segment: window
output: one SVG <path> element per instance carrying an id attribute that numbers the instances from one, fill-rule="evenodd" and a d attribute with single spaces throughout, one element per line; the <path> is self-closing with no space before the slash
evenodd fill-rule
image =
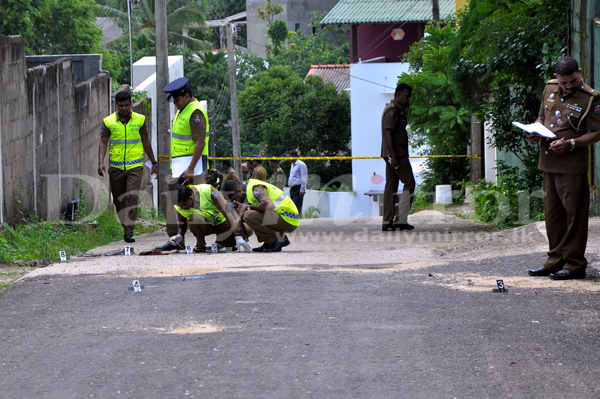
<path id="1" fill-rule="evenodd" d="M 295 23 L 295 31 L 298 32 L 300 31 L 300 25 L 299 23 Z"/>

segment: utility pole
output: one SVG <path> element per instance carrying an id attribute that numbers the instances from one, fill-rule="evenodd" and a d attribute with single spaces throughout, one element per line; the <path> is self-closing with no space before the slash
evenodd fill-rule
<path id="1" fill-rule="evenodd" d="M 432 0 L 432 18 L 436 23 L 440 20 L 439 1 L 440 0 Z"/>
<path id="2" fill-rule="evenodd" d="M 212 158 L 216 157 L 216 140 L 214 126 L 215 128 L 215 103 L 213 99 L 210 100 L 209 110 L 209 114 L 210 136 L 210 154 Z M 216 166 L 216 162 L 215 160 L 215 164 Z"/>
<path id="3" fill-rule="evenodd" d="M 482 124 L 480 120 L 474 112 L 471 119 L 471 151 L 473 155 L 477 155 L 481 158 L 471 158 L 471 179 L 473 184 L 476 186 L 483 177 L 483 162 L 482 158 L 483 154 L 482 131 Z"/>
<path id="4" fill-rule="evenodd" d="M 228 65 L 229 73 L 231 112 L 232 142 L 233 146 L 233 152 L 234 158 L 241 158 L 240 133 L 239 128 L 238 105 L 237 100 L 236 77 L 236 70 L 233 45 L 233 32 L 231 22 L 228 21 L 226 26 L 227 32 Z M 243 176 L 241 159 L 234 159 L 234 168 L 239 175 L 239 176 Z"/>
<path id="5" fill-rule="evenodd" d="M 170 117 L 169 113 L 170 107 L 162 90 L 169 82 L 168 57 L 167 18 L 167 13 L 166 0 L 155 0 L 156 32 L 156 87 L 157 131 L 157 156 L 159 163 L 158 190 L 158 208 L 163 214 L 167 215 L 167 198 L 163 196 L 168 195 L 168 181 L 170 178 L 170 155 L 171 137 L 169 131 Z"/>

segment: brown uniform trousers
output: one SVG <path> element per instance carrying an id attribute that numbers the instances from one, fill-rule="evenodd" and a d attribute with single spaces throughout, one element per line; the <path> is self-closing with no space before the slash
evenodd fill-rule
<path id="1" fill-rule="evenodd" d="M 111 191 L 117 214 L 120 222 L 124 229 L 124 235 L 133 235 L 134 228 L 138 213 L 138 192 L 140 189 L 143 172 L 143 167 L 138 167 L 126 170 L 123 170 L 109 166 L 108 172 Z"/>
<path id="2" fill-rule="evenodd" d="M 272 211 L 262 212 L 251 210 L 247 210 L 244 214 L 244 222 L 253 229 L 259 242 L 264 242 L 269 245 L 273 244 L 277 239 L 281 239 L 287 233 L 293 232 L 297 227 L 287 222 L 276 212 Z"/>
<path id="3" fill-rule="evenodd" d="M 187 220 L 188 229 L 193 233 L 197 241 L 196 245 L 202 251 L 206 246 L 206 242 L 205 237 L 209 235 L 216 234 L 217 236 L 216 241 L 221 241 L 227 247 L 235 247 L 236 243 L 235 236 L 229 223 L 226 221 L 216 226 L 207 222 L 203 216 L 196 214 L 192 214 Z"/>
<path id="4" fill-rule="evenodd" d="M 544 263 L 544 268 L 552 272 L 557 272 L 564 268 L 572 272 L 578 273 L 584 271 L 587 266 L 587 261 L 584 255 L 586 249 L 588 230 L 589 204 L 589 191 L 587 174 L 561 174 L 544 172 L 545 210 L 546 229 L 549 243 L 548 257 Z"/>
<path id="5" fill-rule="evenodd" d="M 178 234 L 178 226 L 177 213 L 172 202 L 170 193 L 177 184 L 182 184 L 182 179 L 177 178 L 173 178 L 168 181 L 168 191 L 170 192 L 166 193 L 167 201 L 166 219 L 167 219 L 166 225 L 167 235 L 171 237 Z M 193 177 L 192 182 L 187 182 L 193 185 L 205 184 L 206 180 L 206 175 L 198 175 Z M 180 244 L 185 247 L 185 236 Z"/>
<path id="6" fill-rule="evenodd" d="M 398 157 L 399 166 L 395 170 L 386 159 L 386 181 L 383 198 L 383 225 L 388 225 L 393 223 L 396 215 L 396 210 L 398 209 L 397 218 L 397 222 L 401 224 L 406 224 L 408 215 L 411 207 L 416 184 L 409 158 L 407 157 Z M 398 208 L 394 206 L 400 180 L 404 184 Z"/>

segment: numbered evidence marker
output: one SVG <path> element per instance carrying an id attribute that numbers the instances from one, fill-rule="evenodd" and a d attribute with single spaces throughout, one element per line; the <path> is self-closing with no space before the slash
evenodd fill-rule
<path id="1" fill-rule="evenodd" d="M 134 291 L 134 293 L 138 292 L 142 292 L 140 291 L 146 287 L 142 285 L 140 285 L 139 280 L 133 280 L 132 283 L 132 287 L 129 287 L 128 290 L 130 291 Z"/>
<path id="2" fill-rule="evenodd" d="M 124 255 L 126 256 L 130 256 L 131 254 L 131 250 L 130 246 L 124 246 Z"/>
<path id="3" fill-rule="evenodd" d="M 189 245 L 186 245 L 186 253 L 189 254 L 193 254 L 193 250 L 191 246 L 192 245 L 187 244 Z"/>
<path id="4" fill-rule="evenodd" d="M 66 262 L 67 260 L 66 251 L 59 251 L 59 256 L 60 262 Z"/>
<path id="5" fill-rule="evenodd" d="M 212 253 L 217 253 L 218 251 L 218 245 L 216 243 L 212 243 L 214 244 L 211 244 L 211 249 Z"/>
<path id="6" fill-rule="evenodd" d="M 508 292 L 508 291 L 504 284 L 503 280 L 496 280 L 497 286 L 498 287 L 497 289 L 493 289 L 493 292 L 499 292 L 504 293 Z"/>

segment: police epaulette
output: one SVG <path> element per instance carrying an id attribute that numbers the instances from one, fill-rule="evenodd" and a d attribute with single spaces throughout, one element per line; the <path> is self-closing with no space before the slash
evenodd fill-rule
<path id="1" fill-rule="evenodd" d="M 597 97 L 599 94 L 599 92 L 586 84 L 583 84 L 581 88 L 581 90 L 593 96 L 593 97 Z"/>
<path id="2" fill-rule="evenodd" d="M 548 84 L 558 84 L 558 80 L 556 79 L 550 79 L 552 80 L 548 80 L 547 83 Z"/>

